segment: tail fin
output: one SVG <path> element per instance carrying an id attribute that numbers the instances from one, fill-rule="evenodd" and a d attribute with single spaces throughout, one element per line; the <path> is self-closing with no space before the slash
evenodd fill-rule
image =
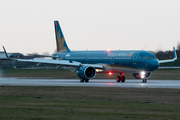
<path id="1" fill-rule="evenodd" d="M 63 34 L 58 21 L 54 21 L 55 31 L 56 38 L 57 52 L 59 52 L 70 51 L 70 50 L 67 45 Z"/>

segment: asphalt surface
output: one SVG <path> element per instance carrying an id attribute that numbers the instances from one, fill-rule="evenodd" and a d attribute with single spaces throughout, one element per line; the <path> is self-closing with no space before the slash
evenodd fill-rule
<path id="1" fill-rule="evenodd" d="M 81 86 L 98 87 L 123 87 L 140 88 L 175 88 L 180 89 L 180 80 L 148 80 L 147 83 L 142 83 L 142 81 L 141 80 L 131 79 L 127 79 L 125 83 L 118 83 L 114 80 L 116 79 L 95 79 L 91 80 L 87 83 L 80 83 L 79 79 L 47 79 L 27 78 L 8 78 L 0 77 L 0 85 L 19 86 Z"/>

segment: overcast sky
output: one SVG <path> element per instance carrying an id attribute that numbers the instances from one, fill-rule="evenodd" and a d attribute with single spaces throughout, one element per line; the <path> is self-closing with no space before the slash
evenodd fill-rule
<path id="1" fill-rule="evenodd" d="M 154 51 L 158 49 L 167 50 L 172 50 L 173 46 L 177 47 L 177 42 L 180 41 L 180 0 L 0 0 L 0 46 L 4 46 L 8 52 L 12 52 L 31 53 L 36 52 L 40 54 L 44 52 L 48 52 L 51 54 L 55 51 L 56 47 L 54 28 L 54 20 L 58 20 L 63 31 L 67 44 L 71 50 L 105 50 L 109 49 L 116 50 L 140 50 L 145 49 Z M 0 48 L 0 52 L 4 49 Z"/>

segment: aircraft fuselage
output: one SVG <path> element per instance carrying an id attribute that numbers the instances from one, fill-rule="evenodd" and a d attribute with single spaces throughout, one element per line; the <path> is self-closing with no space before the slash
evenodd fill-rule
<path id="1" fill-rule="evenodd" d="M 58 53 L 54 53 L 53 56 L 57 58 L 57 57 L 62 59 L 63 60 L 76 61 L 80 62 L 84 64 L 102 64 L 104 67 L 105 68 L 103 72 L 108 72 L 110 71 L 118 73 L 123 72 L 135 72 L 146 71 L 150 72 L 155 70 L 158 69 L 159 65 L 158 61 L 154 54 L 150 53 L 152 52 L 144 51 L 124 51 L 118 50 L 120 51 L 69 51 Z"/>

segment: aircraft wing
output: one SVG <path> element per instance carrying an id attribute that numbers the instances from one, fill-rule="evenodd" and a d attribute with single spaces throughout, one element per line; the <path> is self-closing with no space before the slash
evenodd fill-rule
<path id="1" fill-rule="evenodd" d="M 80 62 L 65 60 L 61 60 L 47 59 L 41 59 L 37 58 L 31 59 L 19 59 L 9 58 L 9 56 L 8 56 L 6 51 L 4 47 L 3 45 L 3 47 L 4 51 L 7 58 L 10 59 L 19 61 L 24 62 L 29 62 L 40 63 L 53 64 L 65 66 L 77 67 L 84 66 L 88 65 L 93 67 L 96 68 L 101 68 L 102 70 L 103 66 L 104 65 L 96 64 L 83 64 Z"/>
<path id="2" fill-rule="evenodd" d="M 79 62 L 64 60 L 57 60 L 49 59 L 45 59 L 33 58 L 35 59 L 30 60 L 32 59 L 28 60 L 30 59 L 13 59 L 15 60 L 23 62 L 30 62 L 41 63 L 54 64 L 61 65 L 72 66 L 76 67 L 81 65 L 81 63 Z"/>
<path id="3" fill-rule="evenodd" d="M 55 64 L 64 66 L 68 66 L 77 67 L 84 66 L 88 65 L 93 67 L 96 68 L 103 68 L 103 66 L 102 65 L 94 64 L 81 64 L 81 62 L 72 61 L 66 60 L 60 60 L 46 59 L 42 59 L 36 58 L 32 60 L 24 59 L 15 59 L 15 60 L 23 62 L 29 62 L 42 63 L 51 64 Z"/>
<path id="4" fill-rule="evenodd" d="M 159 63 L 161 63 L 174 62 L 176 59 L 177 61 L 177 55 L 175 49 L 175 47 L 173 47 L 174 54 L 174 58 L 173 59 L 165 60 L 159 60 Z"/>

